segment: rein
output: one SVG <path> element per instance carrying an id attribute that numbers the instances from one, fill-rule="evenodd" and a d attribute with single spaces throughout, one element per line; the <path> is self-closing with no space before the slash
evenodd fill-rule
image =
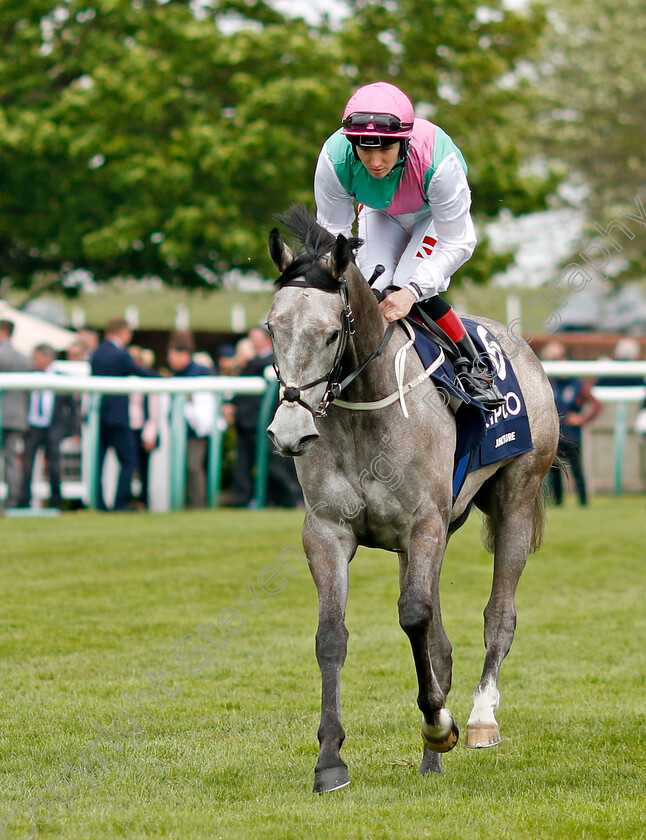
<path id="1" fill-rule="evenodd" d="M 396 322 L 389 324 L 377 349 L 357 368 L 341 379 L 342 358 L 351 337 L 354 333 L 354 320 L 348 297 L 348 288 L 344 277 L 338 291 L 341 297 L 343 308 L 341 323 L 341 336 L 332 367 L 329 372 L 308 384 L 297 387 L 287 386 L 280 374 L 278 367 L 274 362 L 274 367 L 280 385 L 279 402 L 296 403 L 307 409 L 315 418 L 326 416 L 328 407 L 338 398 L 342 391 L 358 377 L 371 362 L 382 354 L 393 334 Z M 326 390 L 318 406 L 315 410 L 301 398 L 301 392 L 317 385 L 326 381 Z M 289 286 L 304 288 L 317 288 L 307 281 L 294 279 L 284 283 L 283 288 Z"/>

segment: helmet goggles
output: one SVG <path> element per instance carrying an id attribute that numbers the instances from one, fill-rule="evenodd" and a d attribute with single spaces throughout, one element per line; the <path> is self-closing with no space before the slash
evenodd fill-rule
<path id="1" fill-rule="evenodd" d="M 392 114 L 384 113 L 354 112 L 349 115 L 341 122 L 345 133 L 363 134 L 364 133 L 385 134 L 397 134 L 401 132 L 409 132 L 413 127 L 413 123 L 404 123 L 396 116 Z"/>

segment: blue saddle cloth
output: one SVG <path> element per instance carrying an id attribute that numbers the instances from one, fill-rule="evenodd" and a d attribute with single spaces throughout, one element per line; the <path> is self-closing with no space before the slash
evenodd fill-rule
<path id="1" fill-rule="evenodd" d="M 463 317 L 463 322 L 480 354 L 480 358 L 488 364 L 505 399 L 505 403 L 492 411 L 485 409 L 480 402 L 464 392 L 458 383 L 451 363 L 447 360 L 431 375 L 435 385 L 450 395 L 458 396 L 462 401 L 455 413 L 457 428 L 456 450 L 454 459 L 453 496 L 457 497 L 467 475 L 480 468 L 533 450 L 532 442 L 525 402 L 510 361 L 493 335 L 481 325 Z M 415 347 L 425 368 L 429 366 L 437 359 L 440 352 L 439 347 L 424 334 L 416 329 Z"/>

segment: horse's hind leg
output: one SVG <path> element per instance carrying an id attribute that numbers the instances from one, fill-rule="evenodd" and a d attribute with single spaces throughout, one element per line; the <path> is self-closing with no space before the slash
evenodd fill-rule
<path id="1" fill-rule="evenodd" d="M 516 621 L 515 597 L 518 584 L 531 548 L 538 493 L 543 492 L 535 475 L 519 483 L 512 481 L 510 476 L 503 474 L 491 489 L 486 504 L 481 506 L 488 517 L 494 540 L 494 570 L 491 594 L 484 612 L 484 637 L 486 653 L 481 680 L 473 696 L 474 705 L 467 725 L 466 746 L 473 748 L 495 746 L 501 742 L 501 735 L 495 716 L 500 697 L 497 684 L 502 663 L 510 649 L 514 636 Z"/>
<path id="2" fill-rule="evenodd" d="M 322 683 L 321 717 L 318 735 L 320 750 L 315 772 L 314 792 L 319 793 L 335 790 L 348 785 L 350 781 L 347 766 L 339 754 L 345 737 L 341 717 L 340 694 L 340 672 L 346 657 L 348 633 L 345 624 L 345 612 L 348 590 L 348 566 L 357 545 L 344 533 L 325 539 L 322 534 L 332 530 L 328 524 L 320 524 L 320 534 L 305 526 L 303 539 L 312 575 L 316 584 L 319 602 L 319 621 L 316 637 L 316 654 L 321 673 Z"/>

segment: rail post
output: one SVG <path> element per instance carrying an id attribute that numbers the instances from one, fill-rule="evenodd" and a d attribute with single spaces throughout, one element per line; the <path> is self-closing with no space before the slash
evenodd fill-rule
<path id="1" fill-rule="evenodd" d="M 618 402 L 616 408 L 614 430 L 614 454 L 615 458 L 614 481 L 614 496 L 618 497 L 622 495 L 623 490 L 622 486 L 623 482 L 623 464 L 627 438 L 629 403 L 625 402 Z"/>
<path id="2" fill-rule="evenodd" d="M 222 453 L 224 429 L 222 427 L 222 408 L 223 398 L 221 394 L 214 394 L 215 405 L 213 426 L 209 438 L 207 480 L 207 507 L 217 507 L 220 491 L 222 459 Z"/>
<path id="3" fill-rule="evenodd" d="M 99 461 L 100 439 L 100 410 L 102 395 L 96 392 L 91 392 L 88 396 L 87 431 L 88 437 L 88 456 L 87 473 L 88 505 L 90 509 L 94 510 L 98 509 L 98 491 L 99 483 L 102 479 Z"/>
<path id="4" fill-rule="evenodd" d="M 2 399 L 5 392 L 0 388 L 0 459 L 2 462 L 2 469 L 0 473 L 0 482 L 5 483 L 5 461 L 3 453 L 3 439 L 2 416 Z M 4 511 L 5 505 L 5 497 L 3 496 L 0 500 L 0 509 Z"/>
<path id="5" fill-rule="evenodd" d="M 186 493 L 186 469 L 187 435 L 188 431 L 184 411 L 186 400 L 186 394 L 173 394 L 171 408 L 170 449 L 170 471 L 169 506 L 171 511 L 181 510 L 185 507 Z"/>
<path id="6" fill-rule="evenodd" d="M 272 378 L 268 383 L 262 399 L 258 421 L 256 447 L 256 470 L 254 486 L 254 502 L 256 508 L 266 508 L 269 450 L 269 439 L 266 432 L 266 428 L 271 420 L 278 392 L 279 384 L 277 378 Z"/>

